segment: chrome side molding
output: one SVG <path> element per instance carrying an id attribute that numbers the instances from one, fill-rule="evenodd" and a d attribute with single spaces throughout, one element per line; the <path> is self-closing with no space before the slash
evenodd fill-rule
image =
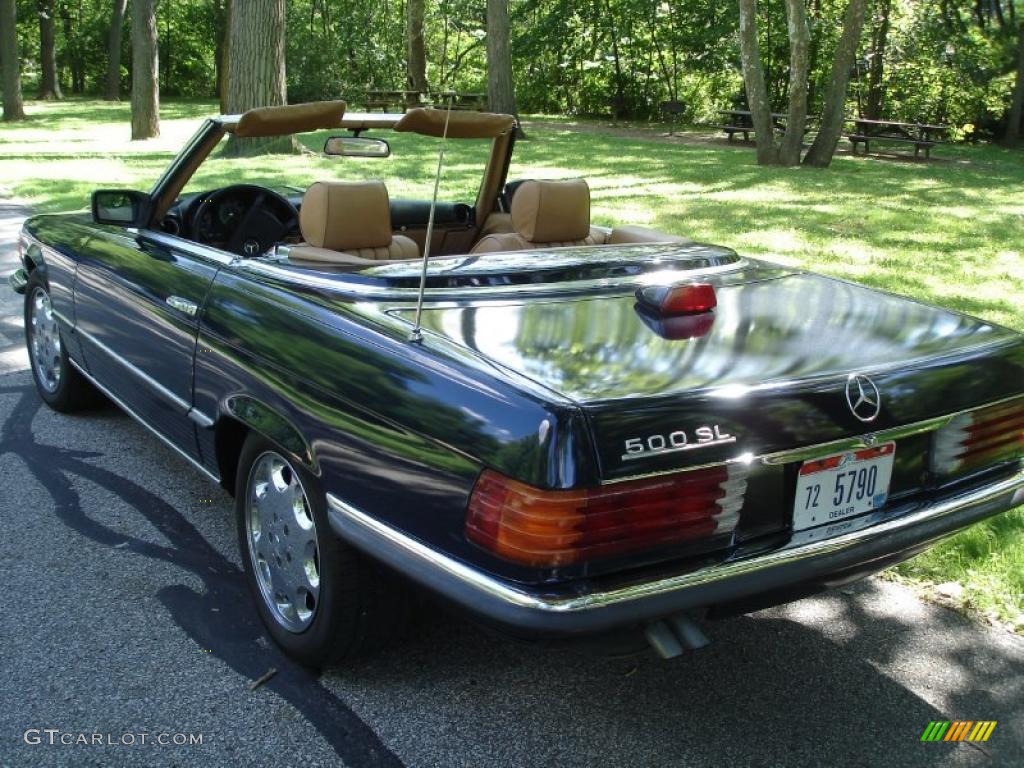
<path id="1" fill-rule="evenodd" d="M 74 333 L 79 334 L 112 360 L 120 365 L 137 378 L 172 403 L 184 413 L 188 413 L 192 407 L 191 403 L 183 399 L 126 359 L 88 332 L 77 326 Z"/>
<path id="2" fill-rule="evenodd" d="M 71 365 L 84 377 L 122 410 L 200 472 L 214 483 L 220 483 L 220 478 L 182 450 L 154 427 L 147 422 L 136 412 L 86 371 L 74 359 L 70 359 Z"/>

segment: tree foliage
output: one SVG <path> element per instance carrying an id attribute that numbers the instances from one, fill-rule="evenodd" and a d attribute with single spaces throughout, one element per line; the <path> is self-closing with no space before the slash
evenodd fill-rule
<path id="1" fill-rule="evenodd" d="M 645 119 L 661 117 L 663 101 L 682 101 L 689 122 L 715 123 L 720 109 L 745 105 L 740 50 L 738 1 L 711 3 L 700 0 L 508 0 L 515 99 L 520 112 Z M 846 106 L 848 114 L 869 112 L 883 118 L 949 123 L 960 138 L 1000 136 L 1006 131 L 1017 77 L 1024 0 L 869 0 L 866 23 L 858 41 Z M 408 79 L 406 0 L 287 0 L 287 82 L 289 102 L 359 96 L 364 89 L 402 89 Z M 108 43 L 113 0 L 17 0 L 19 45 L 24 89 L 30 94 L 42 91 L 40 7 L 52 7 L 57 86 L 65 92 L 103 94 L 108 77 Z M 224 52 L 228 0 L 177 0 L 159 3 L 157 21 L 160 44 L 160 86 L 164 96 L 211 98 L 219 94 L 218 54 Z M 422 0 L 427 81 L 431 89 L 478 93 L 487 92 L 486 0 Z M 821 114 L 848 0 L 802 0 L 809 28 L 807 110 Z M 789 107 L 791 65 L 786 0 L 758 0 L 757 24 L 766 92 L 772 111 L 785 111 Z M 122 38 L 121 96 L 130 91 L 128 34 Z"/>

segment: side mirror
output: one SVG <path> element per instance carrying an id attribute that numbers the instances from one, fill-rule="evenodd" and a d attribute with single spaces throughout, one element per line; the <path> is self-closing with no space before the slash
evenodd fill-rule
<path id="1" fill-rule="evenodd" d="M 106 224 L 127 227 L 142 227 L 148 223 L 151 201 L 149 195 L 142 192 L 130 190 L 98 190 L 93 192 L 91 203 L 93 220 L 99 224 Z"/>
<path id="2" fill-rule="evenodd" d="M 390 146 L 386 140 L 363 137 L 334 136 L 327 139 L 324 146 L 323 153 L 329 156 L 380 158 L 386 158 L 390 156 Z"/>

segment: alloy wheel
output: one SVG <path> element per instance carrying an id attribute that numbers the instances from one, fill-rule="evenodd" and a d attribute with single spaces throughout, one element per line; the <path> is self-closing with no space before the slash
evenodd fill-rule
<path id="1" fill-rule="evenodd" d="M 273 451 L 267 451 L 260 455 L 253 464 L 248 478 L 245 514 L 246 536 L 251 561 L 261 595 L 270 613 L 281 626 L 290 632 L 299 633 L 307 629 L 315 617 L 320 600 L 320 558 L 316 527 L 308 499 L 297 474 L 285 458 Z"/>
<path id="2" fill-rule="evenodd" d="M 59 330 L 48 293 L 42 287 L 36 287 L 30 298 L 29 329 L 29 344 L 32 363 L 38 381 L 46 392 L 53 393 L 59 388 L 62 373 L 61 350 L 61 342 Z"/>

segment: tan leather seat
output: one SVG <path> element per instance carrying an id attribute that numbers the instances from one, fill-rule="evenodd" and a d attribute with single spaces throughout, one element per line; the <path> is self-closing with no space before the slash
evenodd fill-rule
<path id="1" fill-rule="evenodd" d="M 531 180 L 523 182 L 516 191 L 511 204 L 511 224 L 514 231 L 488 234 L 481 238 L 473 248 L 471 253 L 523 250 L 553 247 L 603 244 L 608 237 L 604 231 L 590 226 L 590 191 L 584 179 L 559 180 Z"/>
<path id="2" fill-rule="evenodd" d="M 315 182 L 306 190 L 300 210 L 300 229 L 305 242 L 288 249 L 288 258 L 293 260 L 348 265 L 358 265 L 417 259 L 420 255 L 418 246 L 411 238 L 393 234 L 388 193 L 383 182 L 374 180 L 361 182 Z"/>
<path id="3" fill-rule="evenodd" d="M 589 187 L 584 179 L 555 181 L 528 180 L 521 183 L 513 195 L 510 214 L 492 213 L 485 222 L 482 237 L 472 249 L 473 253 L 527 250 L 539 248 L 634 243 L 686 243 L 693 242 L 685 238 L 638 226 L 618 227 L 610 231 L 590 226 L 590 198 Z"/>

